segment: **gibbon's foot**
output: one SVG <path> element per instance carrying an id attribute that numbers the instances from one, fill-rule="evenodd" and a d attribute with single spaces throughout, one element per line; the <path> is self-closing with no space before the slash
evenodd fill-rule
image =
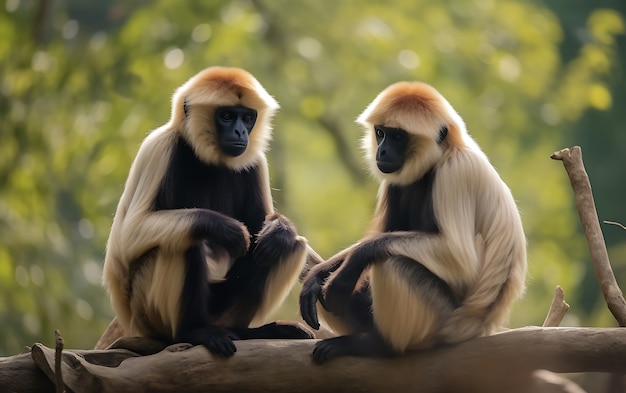
<path id="1" fill-rule="evenodd" d="M 335 357 L 352 355 L 354 350 L 348 339 L 348 336 L 341 336 L 328 339 L 325 339 L 315 344 L 312 354 L 312 357 L 315 363 L 321 364 Z"/>
<path id="2" fill-rule="evenodd" d="M 396 354 L 384 341 L 376 331 L 369 331 L 367 332 L 330 338 L 321 341 L 316 344 L 313 350 L 312 357 L 315 363 L 321 364 L 333 358 L 343 356 L 378 357 L 391 357 Z"/>
<path id="3" fill-rule="evenodd" d="M 201 328 L 195 329 L 179 334 L 177 341 L 180 342 L 188 342 L 195 345 L 202 345 L 208 349 L 212 353 L 222 355 L 226 357 L 230 357 L 235 353 L 237 349 L 233 341 L 240 338 L 234 333 L 227 329 L 215 326 L 208 326 Z"/>
<path id="4" fill-rule="evenodd" d="M 276 322 L 272 322 L 256 328 L 231 328 L 238 335 L 240 339 L 311 339 L 315 338 L 314 334 L 301 324 L 297 322 L 285 321 L 280 321 Z"/>

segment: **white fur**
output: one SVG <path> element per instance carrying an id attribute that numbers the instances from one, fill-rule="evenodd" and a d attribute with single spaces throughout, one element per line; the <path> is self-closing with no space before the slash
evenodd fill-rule
<path id="1" fill-rule="evenodd" d="M 401 352 L 410 347 L 415 349 L 427 347 L 434 344 L 441 317 L 442 310 L 437 309 L 435 305 L 422 300 L 414 283 L 406 279 L 402 269 L 395 265 L 392 258 L 384 263 L 373 265 L 370 273 L 371 281 L 370 280 L 373 302 L 372 306 L 375 324 L 379 331 L 397 352 Z"/>
<path id="2" fill-rule="evenodd" d="M 254 317 L 250 325 L 252 327 L 258 326 L 266 322 L 266 318 L 282 303 L 288 294 L 303 268 L 307 257 L 307 240 L 302 237 L 298 237 L 299 246 L 297 251 L 290 255 L 290 263 L 278 262 L 281 264 L 272 275 L 267 280 L 265 287 L 263 302 Z"/>

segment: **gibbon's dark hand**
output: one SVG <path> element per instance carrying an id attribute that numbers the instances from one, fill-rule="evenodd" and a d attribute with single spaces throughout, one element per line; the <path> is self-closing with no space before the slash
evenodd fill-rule
<path id="1" fill-rule="evenodd" d="M 320 271 L 315 273 L 309 275 L 305 280 L 300 295 L 300 312 L 302 317 L 307 324 L 317 331 L 320 327 L 316 305 L 318 300 L 322 302 L 322 296 L 321 298 L 323 281 Z"/>
<path id="2" fill-rule="evenodd" d="M 295 227 L 287 218 L 279 214 L 275 213 L 267 216 L 263 227 L 256 237 L 256 246 L 253 252 L 253 258 L 256 263 L 263 266 L 270 266 L 278 262 L 281 258 L 287 254 L 291 254 L 299 241 Z"/>
<path id="3" fill-rule="evenodd" d="M 322 290 L 322 299 L 320 299 L 325 309 L 339 316 L 347 315 L 349 312 L 351 298 L 360 274 L 354 278 L 347 274 L 345 269 L 338 270 L 338 271 L 326 284 Z"/>
<path id="4" fill-rule="evenodd" d="M 211 239 L 226 249 L 233 258 L 241 257 L 247 254 L 250 243 L 250 235 L 246 226 L 238 220 L 232 219 L 227 219 L 221 227 L 210 236 Z"/>

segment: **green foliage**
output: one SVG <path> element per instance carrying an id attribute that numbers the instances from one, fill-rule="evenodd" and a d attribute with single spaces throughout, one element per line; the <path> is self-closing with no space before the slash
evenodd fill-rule
<path id="1" fill-rule="evenodd" d="M 612 113 L 616 91 L 611 83 L 624 55 L 617 52 L 624 29 L 624 15 L 610 8 L 589 12 L 577 52 L 567 57 L 560 52 L 565 33 L 555 12 L 541 2 L 479 0 L 474 2 L 410 0 L 354 2 L 284 1 L 206 1 L 185 3 L 163 0 L 130 4 L 123 2 L 69 1 L 50 10 L 42 39 L 34 38 L 36 2 L 6 1 L 0 16 L 0 198 L 0 354 L 12 354 L 34 341 L 52 344 L 54 328 L 61 329 L 68 346 L 90 348 L 113 316 L 100 279 L 105 244 L 114 211 L 136 149 L 148 131 L 168 121 L 172 91 L 189 77 L 207 66 L 219 64 L 247 68 L 283 106 L 276 118 L 270 161 L 277 209 L 289 215 L 324 258 L 359 238 L 368 224 L 375 203 L 376 183 L 366 172 L 358 142 L 361 132 L 353 120 L 382 88 L 395 81 L 407 79 L 423 80 L 437 87 L 455 107 L 518 199 L 529 241 L 530 276 L 527 297 L 516 307 L 511 325 L 541 324 L 556 284 L 573 293 L 583 287 L 598 292 L 592 280 L 585 280 L 589 263 L 566 176 L 560 165 L 548 159 L 550 152 L 575 143 L 569 131 L 589 112 Z M 584 308 L 571 301 L 570 323 L 610 323 L 600 301 Z M 297 318 L 294 295 L 280 312 L 282 317 Z M 613 245 L 617 251 L 625 248 L 623 239 Z M 623 204 L 613 219 L 625 214 Z"/>

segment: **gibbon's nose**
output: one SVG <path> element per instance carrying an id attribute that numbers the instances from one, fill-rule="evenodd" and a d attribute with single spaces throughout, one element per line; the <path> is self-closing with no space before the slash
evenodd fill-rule
<path id="1" fill-rule="evenodd" d="M 241 120 L 238 120 L 234 128 L 234 132 L 237 137 L 241 139 L 247 137 L 247 130 L 245 126 Z"/>
<path id="2" fill-rule="evenodd" d="M 386 149 L 384 148 L 380 148 L 377 150 L 377 154 L 376 156 L 377 160 L 383 160 L 387 154 Z"/>

